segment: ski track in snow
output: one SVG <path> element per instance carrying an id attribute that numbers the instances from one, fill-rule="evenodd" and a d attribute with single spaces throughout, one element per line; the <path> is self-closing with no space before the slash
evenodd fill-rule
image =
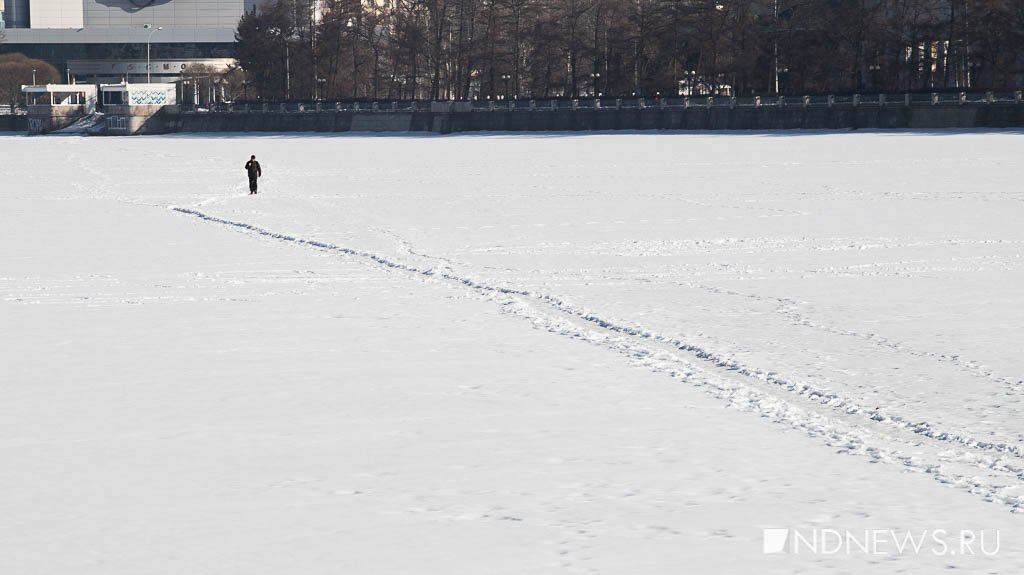
<path id="1" fill-rule="evenodd" d="M 699 387 L 737 409 L 753 412 L 819 438 L 842 453 L 862 454 L 873 461 L 896 464 L 967 491 L 989 501 L 1006 505 L 1014 512 L 1024 511 L 1024 496 L 1016 494 L 1024 483 L 1024 450 L 1010 441 L 983 441 L 962 430 L 945 429 L 925 421 L 912 421 L 888 409 L 866 408 L 845 397 L 806 382 L 741 364 L 730 358 L 672 336 L 655 333 L 633 323 L 603 318 L 553 296 L 505 286 L 491 285 L 454 273 L 448 260 L 414 252 L 410 243 L 391 233 L 411 255 L 438 261 L 439 267 L 425 268 L 370 252 L 264 229 L 249 223 L 221 218 L 189 207 L 169 207 L 173 212 L 259 236 L 355 258 L 427 281 L 439 281 L 499 304 L 504 312 L 529 320 L 538 328 L 613 350 L 629 358 L 633 363 Z M 943 361 L 1012 387 L 1019 383 L 996 376 L 957 356 L 920 352 L 878 336 L 814 324 L 794 311 L 782 309 L 793 321 L 841 335 L 858 337 L 891 350 Z M 761 297 L 722 291 L 739 297 Z M 788 303 L 778 300 L 783 309 Z"/>
<path id="2" fill-rule="evenodd" d="M 893 352 L 950 364 L 971 375 L 985 379 L 997 384 L 1002 385 L 1015 392 L 1024 393 L 1024 380 L 1017 380 L 1000 375 L 972 360 L 964 358 L 958 354 L 933 352 L 916 349 L 910 345 L 873 333 L 864 333 L 814 321 L 798 311 L 798 302 L 785 298 L 769 297 L 739 292 L 732 290 L 692 283 L 677 282 L 678 285 L 700 289 L 713 293 L 750 299 L 761 302 L 773 302 L 777 304 L 776 312 L 788 319 L 792 325 L 801 326 L 832 334 L 860 339 Z M 1024 455 L 1024 451 L 1017 449 L 1018 454 Z"/>

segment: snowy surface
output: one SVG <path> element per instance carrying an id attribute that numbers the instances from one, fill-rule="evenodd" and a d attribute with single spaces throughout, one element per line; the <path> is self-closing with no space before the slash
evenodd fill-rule
<path id="1" fill-rule="evenodd" d="M 1024 140 L 1019 133 L 931 133 L 588 135 L 417 137 L 0 137 L 0 318 L 0 574 L 657 573 L 1021 573 L 1024 567 L 1024 336 Z M 917 554 L 764 555 L 764 529 L 999 530 L 996 556 Z M 249 196 L 242 164 L 255 153 L 265 169 L 259 196 Z"/>

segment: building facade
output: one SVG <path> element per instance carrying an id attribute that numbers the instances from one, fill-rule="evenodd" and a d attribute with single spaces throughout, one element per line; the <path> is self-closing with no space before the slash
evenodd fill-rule
<path id="1" fill-rule="evenodd" d="M 257 9 L 263 0 L 0 0 L 3 18 L 4 38 L 0 51 L 22 53 L 51 63 L 71 80 L 94 82 L 144 81 L 149 76 L 153 82 L 173 82 L 180 79 L 182 70 L 195 63 L 211 68 L 223 68 L 233 56 L 235 30 L 243 13 Z"/>

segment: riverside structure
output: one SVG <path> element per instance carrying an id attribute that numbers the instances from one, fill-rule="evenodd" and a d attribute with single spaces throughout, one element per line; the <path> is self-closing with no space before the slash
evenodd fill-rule
<path id="1" fill-rule="evenodd" d="M 225 103 L 206 108 L 175 104 L 171 91 L 166 94 L 166 104 L 101 101 L 94 114 L 102 117 L 89 124 L 100 127 L 90 133 L 109 135 L 153 134 L 187 132 L 419 132 L 450 133 L 487 131 L 491 132 L 653 130 L 787 130 L 998 128 L 1024 128 L 1024 95 L 1018 93 L 946 93 L 890 95 L 806 96 L 798 98 L 702 98 L 591 100 L 544 100 L 488 102 L 320 102 L 298 103 Z M 29 107 L 29 121 L 34 133 L 58 131 L 91 114 L 84 106 L 69 110 L 73 103 L 55 105 L 48 102 Z M 100 91 L 144 94 L 152 85 L 103 85 Z"/>

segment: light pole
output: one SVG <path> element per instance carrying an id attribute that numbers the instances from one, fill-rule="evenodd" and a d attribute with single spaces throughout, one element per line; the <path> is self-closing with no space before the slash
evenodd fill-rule
<path id="1" fill-rule="evenodd" d="M 35 86 L 36 84 L 36 69 L 32 69 L 32 85 Z"/>
<path id="2" fill-rule="evenodd" d="M 352 50 L 353 70 L 352 87 L 353 99 L 358 99 L 358 69 L 357 46 L 358 27 L 354 19 L 350 17 L 346 23 L 346 27 L 352 35 Z"/>
<path id="3" fill-rule="evenodd" d="M 774 0 L 774 19 L 773 42 L 773 84 L 775 96 L 779 94 L 779 62 L 778 39 L 778 31 L 779 9 L 778 0 Z"/>
<path id="4" fill-rule="evenodd" d="M 297 35 L 286 36 L 283 30 L 279 28 L 271 28 L 267 31 L 272 35 L 279 36 L 283 41 L 285 52 L 285 62 L 286 68 L 285 99 L 286 101 L 290 100 L 290 51 L 289 40 L 297 39 Z"/>
<path id="5" fill-rule="evenodd" d="M 327 80 L 324 78 L 318 78 L 316 79 L 318 91 L 317 100 L 322 100 L 324 95 L 324 86 Z"/>
<path id="6" fill-rule="evenodd" d="M 504 97 L 505 101 L 509 99 L 509 82 L 511 78 L 511 74 L 503 74 L 500 76 L 504 83 L 505 92 Z"/>
<path id="7" fill-rule="evenodd" d="M 397 99 L 401 100 L 404 95 L 404 86 L 407 82 L 406 78 L 397 75 L 393 75 L 392 78 L 395 88 Z"/>
<path id="8" fill-rule="evenodd" d="M 150 57 L 151 39 L 153 35 L 158 31 L 162 30 L 164 28 L 162 26 L 158 26 L 153 29 L 152 25 L 148 23 L 144 25 L 144 29 L 152 29 L 147 38 L 147 83 L 151 83 L 151 61 Z"/>
<path id="9" fill-rule="evenodd" d="M 312 17 L 310 31 L 310 44 L 313 67 L 314 91 L 315 93 L 319 86 L 319 75 L 318 40 L 317 36 L 318 24 L 318 17 L 322 15 L 324 9 L 321 5 L 324 0 L 311 0 Z"/>

